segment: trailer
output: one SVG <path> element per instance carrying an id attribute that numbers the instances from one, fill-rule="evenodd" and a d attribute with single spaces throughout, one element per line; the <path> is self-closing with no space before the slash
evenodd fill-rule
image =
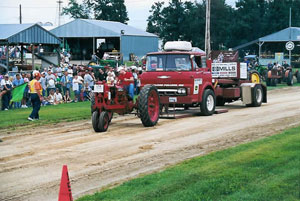
<path id="1" fill-rule="evenodd" d="M 92 103 L 92 121 L 93 127 L 96 132 L 103 132 L 107 130 L 113 113 L 124 114 L 135 112 L 146 127 L 153 126 L 158 122 L 162 109 L 170 106 L 183 107 L 198 107 L 202 115 L 206 116 L 213 115 L 215 111 L 216 105 L 221 105 L 241 99 L 246 106 L 258 107 L 267 102 L 267 93 L 266 86 L 261 83 L 252 83 L 248 76 L 247 67 L 245 63 L 233 62 L 224 62 L 207 60 L 203 52 L 193 52 L 191 43 L 182 41 L 176 42 L 166 42 L 163 52 L 155 52 L 147 54 L 146 65 L 146 71 L 141 76 L 141 91 L 138 98 L 133 100 L 129 97 L 123 86 L 113 85 L 109 85 L 103 82 L 96 83 Z"/>

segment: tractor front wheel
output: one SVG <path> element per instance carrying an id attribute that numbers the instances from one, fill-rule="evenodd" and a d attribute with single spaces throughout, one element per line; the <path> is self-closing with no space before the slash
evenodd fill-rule
<path id="1" fill-rule="evenodd" d="M 111 120 L 107 111 L 103 111 L 100 113 L 98 127 L 100 131 L 100 132 L 104 132 L 107 131 L 110 121 Z"/>
<path id="2" fill-rule="evenodd" d="M 203 94 L 202 101 L 200 105 L 201 114 L 205 116 L 209 116 L 213 114 L 215 110 L 216 102 L 216 98 L 214 93 L 213 90 L 209 89 L 206 89 Z"/>
<path id="3" fill-rule="evenodd" d="M 139 98 L 138 107 L 140 115 L 140 118 L 142 122 L 145 127 L 150 127 L 156 125 L 156 124 L 159 119 L 160 106 L 159 95 L 157 89 L 154 85 L 145 85 L 142 89 L 140 93 Z"/>
<path id="4" fill-rule="evenodd" d="M 98 110 L 97 110 L 93 112 L 92 115 L 92 125 L 95 132 L 100 132 L 100 130 L 98 126 L 99 120 L 99 114 Z"/>

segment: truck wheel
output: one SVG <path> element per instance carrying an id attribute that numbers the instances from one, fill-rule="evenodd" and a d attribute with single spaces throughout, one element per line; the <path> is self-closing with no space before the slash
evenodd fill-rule
<path id="1" fill-rule="evenodd" d="M 209 116 L 213 114 L 215 110 L 216 102 L 216 98 L 214 92 L 210 89 L 206 89 L 203 94 L 202 102 L 201 102 L 200 106 L 201 114 L 205 116 Z"/>
<path id="2" fill-rule="evenodd" d="M 100 132 L 100 130 L 98 126 L 99 120 L 99 114 L 97 110 L 93 112 L 92 115 L 92 125 L 95 132 Z"/>
<path id="3" fill-rule="evenodd" d="M 297 79 L 297 83 L 300 83 L 300 71 L 298 70 L 296 74 Z"/>
<path id="4" fill-rule="evenodd" d="M 292 86 L 293 84 L 293 76 L 292 71 L 289 71 L 288 73 L 287 80 L 287 84 L 288 86 Z"/>
<path id="5" fill-rule="evenodd" d="M 107 131 L 110 121 L 110 118 L 107 111 L 103 111 L 100 113 L 98 127 L 99 128 L 99 132 L 103 132 Z"/>
<path id="6" fill-rule="evenodd" d="M 252 103 L 251 104 L 247 104 L 246 106 L 257 107 L 261 106 L 263 99 L 263 90 L 261 85 L 256 85 L 253 89 L 252 99 Z"/>
<path id="7" fill-rule="evenodd" d="M 142 89 L 140 93 L 138 105 L 138 107 L 140 114 L 140 118 L 142 122 L 145 127 L 150 127 L 156 125 L 157 122 L 159 118 L 160 106 L 159 95 L 157 89 L 154 85 L 147 85 L 142 88 Z"/>

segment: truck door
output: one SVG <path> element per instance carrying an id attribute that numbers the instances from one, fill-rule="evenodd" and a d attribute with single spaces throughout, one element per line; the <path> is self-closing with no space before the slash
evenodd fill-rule
<path id="1" fill-rule="evenodd" d="M 195 71 L 194 76 L 194 89 L 193 91 L 194 95 L 197 95 L 198 101 L 199 102 L 203 101 L 202 100 L 202 95 L 203 91 L 206 86 L 207 83 L 211 83 L 212 80 L 210 68 L 207 66 L 206 61 L 206 56 L 196 55 L 192 58 L 193 64 L 193 70 Z"/>

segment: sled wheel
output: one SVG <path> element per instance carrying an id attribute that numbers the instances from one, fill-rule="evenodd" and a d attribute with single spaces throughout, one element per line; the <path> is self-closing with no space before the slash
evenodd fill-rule
<path id="1" fill-rule="evenodd" d="M 288 73 L 287 80 L 287 84 L 288 86 L 292 86 L 293 84 L 293 76 L 292 71 L 289 71 Z"/>
<path id="2" fill-rule="evenodd" d="M 261 85 L 256 85 L 253 89 L 252 99 L 252 103 L 251 104 L 247 104 L 246 106 L 255 107 L 260 107 L 262 103 L 263 99 L 263 90 Z"/>
<path id="3" fill-rule="evenodd" d="M 95 132 L 100 132 L 100 130 L 98 126 L 99 120 L 99 113 L 97 110 L 93 112 L 92 115 L 92 125 Z"/>
<path id="4" fill-rule="evenodd" d="M 216 100 L 214 92 L 210 89 L 206 89 L 203 94 L 202 101 L 200 105 L 201 114 L 205 116 L 209 116 L 213 114 L 215 110 L 216 102 Z"/>
<path id="5" fill-rule="evenodd" d="M 100 132 L 104 132 L 107 131 L 110 121 L 109 116 L 107 111 L 103 111 L 100 113 L 98 127 Z"/>
<path id="6" fill-rule="evenodd" d="M 140 114 L 140 118 L 142 122 L 145 127 L 150 127 L 156 125 L 157 122 L 159 118 L 160 104 L 158 91 L 154 85 L 147 85 L 142 88 L 142 89 L 140 93 L 138 105 L 139 110 Z"/>

